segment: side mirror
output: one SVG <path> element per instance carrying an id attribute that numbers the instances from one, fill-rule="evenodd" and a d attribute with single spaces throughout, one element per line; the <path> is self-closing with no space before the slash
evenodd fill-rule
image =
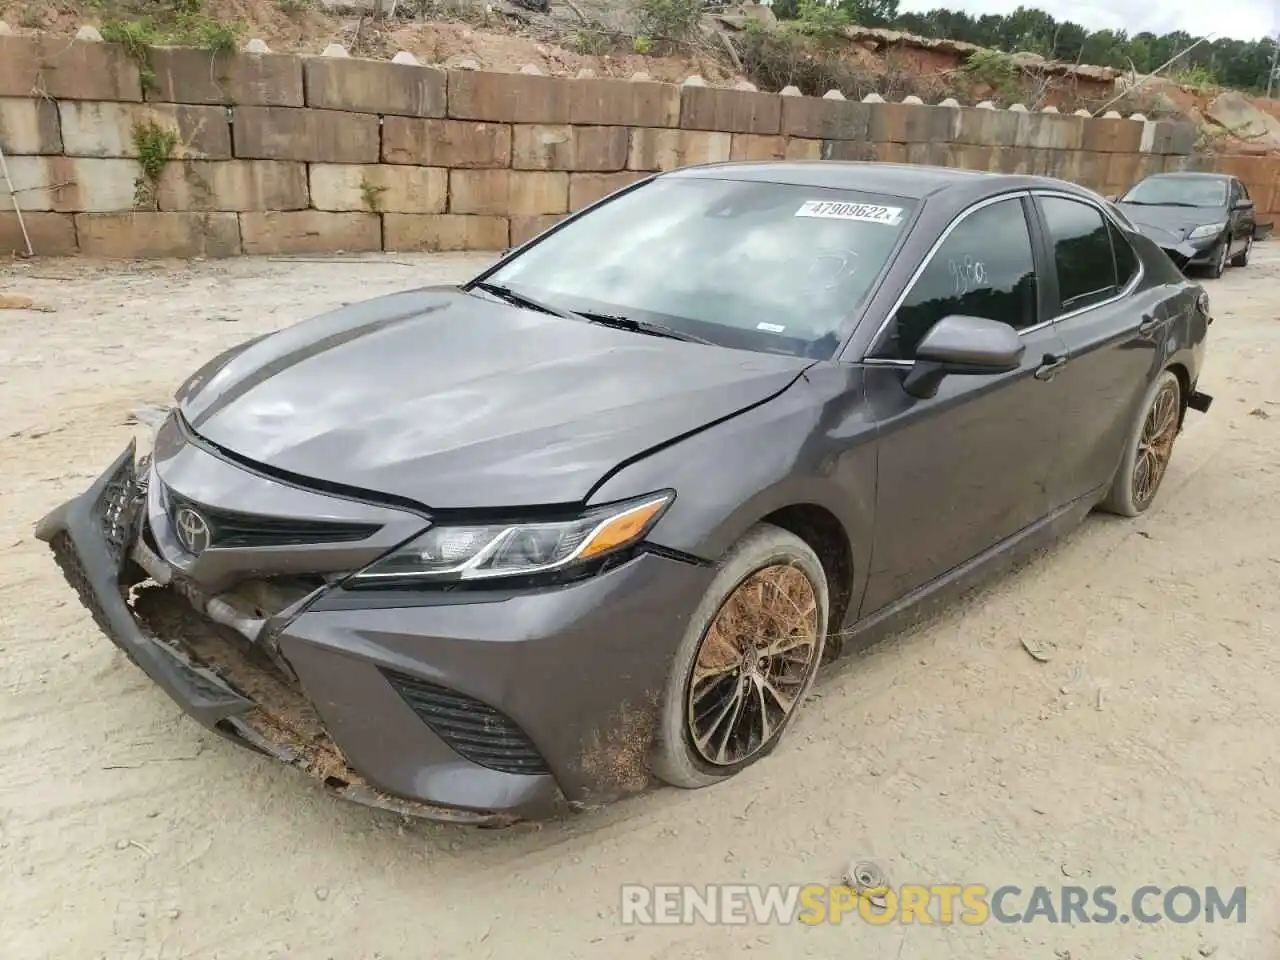
<path id="1" fill-rule="evenodd" d="M 1115 194 L 1105 195 L 1104 199 L 1112 203 L 1118 202 L 1120 196 Z"/>
<path id="2" fill-rule="evenodd" d="M 1233 209 L 1238 211 L 1251 210 L 1255 208 L 1255 203 L 1252 199 L 1241 198 L 1236 201 L 1233 206 Z"/>
<path id="3" fill-rule="evenodd" d="M 922 399 L 934 396 L 943 378 L 949 375 L 987 375 L 1018 370 L 1027 347 L 1014 329 L 1006 324 L 986 318 L 950 314 L 938 322 L 927 332 L 917 347 L 915 363 L 902 384 L 907 393 Z"/>

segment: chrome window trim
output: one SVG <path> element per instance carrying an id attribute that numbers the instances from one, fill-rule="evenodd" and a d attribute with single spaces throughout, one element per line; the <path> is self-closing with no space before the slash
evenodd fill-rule
<path id="1" fill-rule="evenodd" d="M 909 279 L 903 290 L 894 302 L 869 342 L 860 362 L 911 366 L 913 361 L 897 359 L 871 357 L 870 353 L 874 350 L 903 303 L 930 264 L 940 248 L 958 226 L 974 213 L 1001 202 L 1030 196 L 1030 190 L 1023 188 L 978 201 L 959 213 L 938 236 Z M 1039 323 L 1035 328 L 1027 328 L 1027 333 L 1044 325 Z M 1028 224 L 1028 240 L 1032 240 Z M 1032 252 L 1034 265 L 1034 245 L 1032 241 Z"/>
<path id="2" fill-rule="evenodd" d="M 1054 197 L 1078 202 L 1091 207 L 1100 213 L 1106 223 L 1115 221 L 1101 205 L 1086 197 L 1050 188 L 1034 188 L 1020 190 L 982 200 L 959 213 L 939 236 L 913 274 L 869 343 L 867 350 L 860 362 L 868 365 L 910 368 L 915 361 L 891 358 L 878 358 L 869 356 L 922 274 L 953 230 L 971 214 L 1001 201 L 1024 197 Z M 1057 323 L 1074 318 L 1095 309 L 1110 305 L 1130 295 L 1145 276 L 1145 265 L 1140 255 L 1134 250 L 1139 269 L 1125 287 L 1113 297 L 1063 314 L 1018 331 L 1020 337 L 1043 329 Z"/>

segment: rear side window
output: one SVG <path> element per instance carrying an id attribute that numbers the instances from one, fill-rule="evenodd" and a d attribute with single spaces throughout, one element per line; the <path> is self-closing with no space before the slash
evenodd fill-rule
<path id="1" fill-rule="evenodd" d="M 1058 197 L 1040 197 L 1039 202 L 1049 239 L 1052 246 L 1063 313 L 1088 307 L 1114 296 L 1118 289 L 1116 268 L 1108 226 L 1100 211 L 1088 204 Z"/>
<path id="2" fill-rule="evenodd" d="M 1124 289 L 1139 271 L 1139 261 L 1136 253 L 1127 239 L 1114 224 L 1107 224 L 1110 232 L 1115 261 L 1117 285 L 1119 289 Z"/>
<path id="3" fill-rule="evenodd" d="M 933 325 L 948 315 L 960 314 L 997 320 L 1019 330 L 1037 323 L 1037 296 L 1033 255 L 1027 223 L 1021 200 L 1013 197 L 982 208 L 962 219 L 947 237 L 911 287 L 872 356 L 885 359 L 913 360 L 917 345 Z"/>

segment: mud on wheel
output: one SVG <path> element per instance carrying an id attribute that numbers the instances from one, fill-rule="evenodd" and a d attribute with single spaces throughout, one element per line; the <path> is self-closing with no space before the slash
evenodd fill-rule
<path id="1" fill-rule="evenodd" d="M 729 552 L 693 618 L 678 650 L 664 700 L 653 770 L 660 779 L 677 786 L 695 789 L 725 779 L 771 752 L 809 691 L 821 663 L 829 611 L 827 580 L 819 558 L 803 540 L 780 528 L 762 523 L 751 531 Z"/>
<path id="2" fill-rule="evenodd" d="M 1124 516 L 1136 516 L 1146 511 L 1154 501 L 1172 458 L 1173 447 L 1181 425 L 1184 406 L 1181 383 L 1173 372 L 1166 370 L 1154 382 L 1145 397 L 1136 423 L 1128 440 L 1122 461 L 1106 498 L 1101 505 L 1104 510 Z"/>

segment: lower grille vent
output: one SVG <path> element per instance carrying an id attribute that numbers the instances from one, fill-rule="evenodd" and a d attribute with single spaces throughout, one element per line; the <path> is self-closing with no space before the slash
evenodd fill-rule
<path id="1" fill-rule="evenodd" d="M 549 773 L 545 762 L 527 736 L 510 718 L 484 703 L 426 681 L 391 671 L 383 671 L 392 686 L 422 721 L 458 754 L 476 764 L 504 773 L 533 775 Z"/>

